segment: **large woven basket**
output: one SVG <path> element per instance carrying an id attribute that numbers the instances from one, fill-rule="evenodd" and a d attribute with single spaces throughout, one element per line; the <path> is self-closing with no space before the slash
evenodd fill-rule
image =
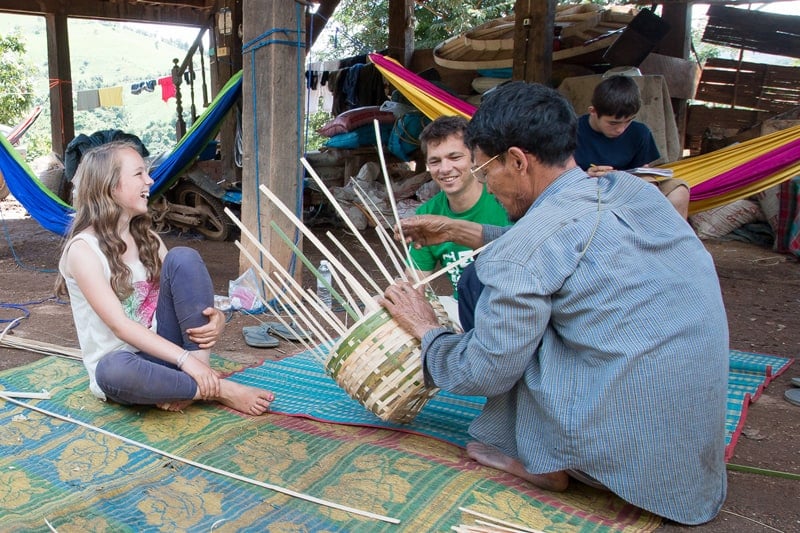
<path id="1" fill-rule="evenodd" d="M 434 396 L 439 389 L 425 387 L 421 358 L 420 342 L 404 330 L 383 308 L 360 320 L 349 329 L 332 351 L 326 365 L 328 373 L 349 395 L 382 420 L 393 423 L 406 424 L 412 422 L 430 398 Z M 442 325 L 450 325 L 442 306 L 434 298 L 432 302 Z"/>

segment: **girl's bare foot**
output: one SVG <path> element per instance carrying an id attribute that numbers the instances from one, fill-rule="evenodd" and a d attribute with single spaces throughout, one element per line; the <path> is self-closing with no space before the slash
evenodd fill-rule
<path id="1" fill-rule="evenodd" d="M 568 474 L 562 471 L 544 474 L 533 474 L 527 471 L 519 461 L 502 453 L 496 448 L 480 442 L 474 441 L 467 444 L 467 453 L 469 457 L 481 464 L 487 466 L 510 473 L 525 480 L 542 489 L 560 492 L 566 490 L 569 480 Z"/>
<path id="2" fill-rule="evenodd" d="M 193 400 L 182 400 L 180 401 L 168 402 L 166 403 L 156 404 L 156 407 L 163 410 L 173 412 L 181 412 L 187 407 L 193 403 Z"/>
<path id="3" fill-rule="evenodd" d="M 263 389 L 243 385 L 229 380 L 220 380 L 220 397 L 215 399 L 230 408 L 245 414 L 256 416 L 261 415 L 267 412 L 271 403 L 274 399 L 274 393 Z"/>

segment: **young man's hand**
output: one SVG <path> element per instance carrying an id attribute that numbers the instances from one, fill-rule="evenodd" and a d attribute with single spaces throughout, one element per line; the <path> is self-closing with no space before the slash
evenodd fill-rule
<path id="1" fill-rule="evenodd" d="M 614 170 L 614 168 L 610 166 L 604 165 L 596 165 L 592 164 L 586 171 L 589 176 L 595 178 L 600 177 Z"/>

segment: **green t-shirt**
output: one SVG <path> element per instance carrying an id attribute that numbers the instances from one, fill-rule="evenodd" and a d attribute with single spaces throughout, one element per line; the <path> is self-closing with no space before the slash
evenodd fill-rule
<path id="1" fill-rule="evenodd" d="M 474 206 L 466 211 L 458 213 L 451 210 L 445 192 L 440 192 L 417 208 L 416 214 L 421 215 L 427 214 L 440 215 L 455 219 L 466 220 L 482 224 L 501 226 L 511 225 L 506 212 L 493 195 L 489 194 L 484 184 L 483 193 Z M 471 248 L 450 242 L 424 247 L 420 249 L 411 248 L 410 253 L 415 269 L 423 271 L 434 271 L 456 262 L 462 257 L 472 251 Z M 464 266 L 454 268 L 447 273 L 454 290 L 453 296 L 457 299 L 457 284 Z"/>

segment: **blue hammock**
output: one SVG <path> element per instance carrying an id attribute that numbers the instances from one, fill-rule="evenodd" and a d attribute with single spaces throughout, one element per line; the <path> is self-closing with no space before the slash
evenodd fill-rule
<path id="1" fill-rule="evenodd" d="M 200 153 L 216 135 L 223 119 L 241 95 L 242 75 L 241 70 L 230 79 L 203 113 L 194 123 L 176 146 L 151 174 L 154 184 L 151 189 L 151 199 L 157 198 L 171 186 L 186 168 L 193 164 Z M 49 231 L 63 235 L 67 234 L 74 212 L 73 208 L 48 189 L 38 178 L 19 154 L 9 143 L 4 136 L 0 135 L 0 170 L 11 193 L 40 225 Z"/>

